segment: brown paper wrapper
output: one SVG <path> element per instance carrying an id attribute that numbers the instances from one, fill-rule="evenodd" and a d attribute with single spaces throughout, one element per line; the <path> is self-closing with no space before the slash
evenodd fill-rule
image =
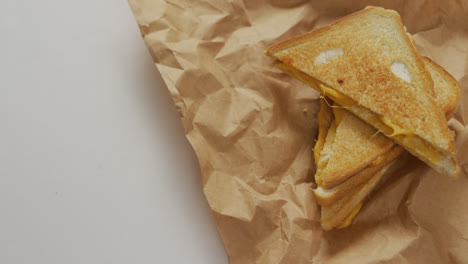
<path id="1" fill-rule="evenodd" d="M 466 1 L 296 1 L 150 0 L 129 0 L 130 4 L 140 27 L 143 37 L 180 113 L 186 135 L 197 155 L 203 175 L 203 189 L 232 264 L 253 263 L 468 263 L 468 129 L 465 122 L 468 111 L 468 5 Z M 460 107 L 449 124 L 456 132 L 456 142 L 462 174 L 457 182 L 436 173 L 421 162 L 409 155 L 399 163 L 373 193 L 349 228 L 327 232 L 322 231 L 319 223 L 320 211 L 311 191 L 313 176 L 312 149 L 317 131 L 318 93 L 312 89 L 273 68 L 270 59 L 264 55 L 265 48 L 274 43 L 330 23 L 343 16 L 361 9 L 370 4 L 398 10 L 409 32 L 413 34 L 421 53 L 428 56 L 441 65 L 459 81 L 463 92 Z"/>

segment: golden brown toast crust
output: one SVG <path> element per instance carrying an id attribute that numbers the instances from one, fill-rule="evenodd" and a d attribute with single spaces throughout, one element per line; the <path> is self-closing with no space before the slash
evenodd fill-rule
<path id="1" fill-rule="evenodd" d="M 371 7 L 353 13 L 346 16 L 340 19 L 329 25 L 319 28 L 315 30 L 298 36 L 292 37 L 288 39 L 270 46 L 264 53 L 269 56 L 274 56 L 274 54 L 282 50 L 296 46 L 306 42 L 311 38 L 323 32 L 325 32 L 336 25 L 352 17 L 356 17 L 369 12 L 373 9 L 384 9 L 379 7 Z"/>

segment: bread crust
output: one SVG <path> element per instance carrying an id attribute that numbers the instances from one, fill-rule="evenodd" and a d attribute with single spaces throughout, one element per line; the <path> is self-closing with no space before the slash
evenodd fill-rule
<path id="1" fill-rule="evenodd" d="M 447 119 L 451 119 L 450 118 L 456 110 L 459 104 L 461 97 L 461 92 L 459 84 L 456 79 L 441 66 L 432 60 L 428 57 L 422 55 L 422 59 L 424 62 L 426 67 L 430 73 L 433 80 L 439 75 L 446 82 L 450 84 L 445 86 L 440 85 L 436 85 L 435 80 L 434 83 L 435 97 L 437 100 L 439 105 L 445 113 Z M 445 92 L 444 89 L 448 89 L 446 88 L 450 88 L 450 93 Z"/>
<path id="2" fill-rule="evenodd" d="M 265 54 L 269 56 L 273 56 L 273 54 L 285 49 L 293 47 L 301 44 L 306 42 L 310 39 L 323 32 L 325 32 L 344 21 L 352 17 L 357 17 L 370 12 L 375 9 L 379 9 L 384 10 L 383 8 L 371 6 L 367 8 L 350 14 L 346 16 L 339 19 L 333 23 L 329 25 L 322 27 L 310 32 L 297 36 L 293 37 L 281 42 L 272 45 L 266 49 Z"/>

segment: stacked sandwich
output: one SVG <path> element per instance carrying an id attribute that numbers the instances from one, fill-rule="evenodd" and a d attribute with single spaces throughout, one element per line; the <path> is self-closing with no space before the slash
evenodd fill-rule
<path id="1" fill-rule="evenodd" d="M 440 66 L 417 52 L 411 35 L 407 33 L 397 12 L 376 7 L 367 8 L 343 18 L 335 23 L 306 34 L 275 44 L 267 49 L 266 54 L 275 59 L 274 65 L 322 93 L 318 118 L 319 130 L 314 152 L 316 169 L 315 180 L 317 187 L 313 190 L 316 200 L 321 206 L 321 225 L 324 230 L 347 227 L 359 211 L 365 198 L 375 187 L 387 170 L 407 151 L 441 173 L 456 179 L 459 174 L 454 143 L 454 133 L 448 128 L 447 121 L 456 109 L 460 98 L 460 88 L 455 79 Z"/>

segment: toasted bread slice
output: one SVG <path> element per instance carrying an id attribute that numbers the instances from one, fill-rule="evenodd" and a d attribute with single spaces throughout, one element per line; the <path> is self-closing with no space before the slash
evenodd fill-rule
<path id="1" fill-rule="evenodd" d="M 454 133 L 449 129 L 443 113 L 430 92 L 433 88 L 433 82 L 425 68 L 422 60 L 406 33 L 399 16 L 395 11 L 372 7 L 352 14 L 328 26 L 274 45 L 267 49 L 266 54 L 276 59 L 275 65 L 322 92 L 339 105 L 344 107 L 389 137 L 439 172 L 455 178 L 459 175 L 460 170 L 457 164 L 454 141 Z"/>
<path id="2" fill-rule="evenodd" d="M 327 231 L 339 226 L 340 228 L 344 228 L 350 224 L 361 208 L 362 202 L 367 195 L 373 190 L 379 181 L 387 170 L 394 163 L 392 162 L 379 170 L 368 182 L 362 184 L 355 188 L 351 191 L 344 197 L 338 201 L 329 206 L 322 206 L 321 211 L 321 218 L 320 222 L 323 230 Z"/>
<path id="3" fill-rule="evenodd" d="M 355 135 L 365 138 L 371 137 L 367 145 L 371 148 L 375 148 L 375 150 L 367 149 L 368 152 L 372 153 L 376 152 L 380 155 L 369 164 L 367 159 L 354 155 L 355 159 L 348 162 L 356 164 L 364 163 L 366 167 L 357 173 L 348 173 L 349 179 L 338 185 L 328 188 L 323 184 L 318 186 L 314 191 L 315 196 L 318 203 L 324 206 L 330 205 L 345 196 L 349 191 L 372 178 L 377 171 L 402 155 L 404 151 L 400 146 L 396 145 L 390 140 L 386 138 L 384 139 L 393 146 L 391 150 L 384 152 L 379 144 L 373 144 L 376 138 L 371 136 L 378 132 L 373 128 L 369 131 L 370 126 L 361 120 L 352 118 L 348 120 L 355 122 L 352 126 L 346 126 L 347 123 L 341 122 L 337 129 L 333 146 L 337 144 L 342 137 L 339 133 L 348 134 L 347 130 L 354 130 L 358 129 L 363 132 Z M 446 118 L 449 119 L 459 102 L 460 98 L 460 87 L 453 77 L 440 66 L 426 57 L 423 57 L 424 63 L 435 83 L 434 88 L 436 98 L 439 105 L 446 113 Z M 330 162 L 327 164 L 332 164 L 331 160 L 340 161 L 343 153 L 352 153 L 355 144 L 358 149 L 358 145 L 361 140 L 355 140 L 347 137 L 347 151 L 339 151 L 335 153 L 331 153 Z M 325 178 L 328 177 L 327 173 L 327 168 L 322 169 L 321 177 Z M 315 158 L 321 159 L 319 153 L 314 153 Z M 319 133 L 325 134 L 321 132 L 319 127 Z"/>
<path id="4" fill-rule="evenodd" d="M 335 113 L 336 131 L 335 139 L 330 151 L 328 164 L 321 172 L 316 174 L 316 180 L 319 186 L 328 189 L 333 187 L 345 181 L 350 177 L 364 169 L 380 156 L 390 150 L 394 145 L 393 141 L 383 135 L 351 113 L 341 108 L 334 107 L 333 112 Z"/>

